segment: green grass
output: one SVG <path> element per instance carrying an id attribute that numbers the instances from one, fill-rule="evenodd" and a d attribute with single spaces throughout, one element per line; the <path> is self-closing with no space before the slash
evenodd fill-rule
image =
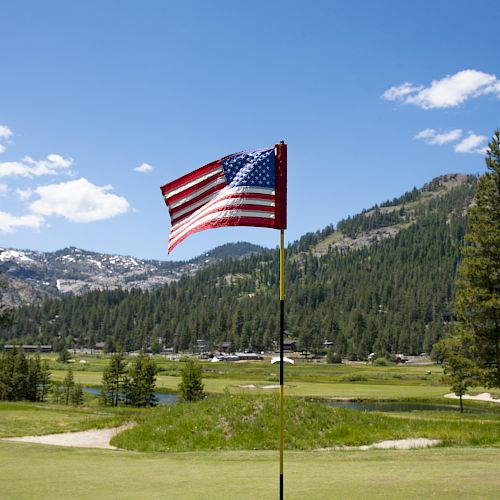
<path id="1" fill-rule="evenodd" d="M 277 436 L 277 407 L 275 390 L 263 388 L 277 383 L 278 367 L 263 363 L 204 363 L 204 382 L 210 398 L 198 404 L 186 404 L 141 411 L 90 406 L 79 408 L 33 403 L 0 403 L 0 437 L 42 434 L 114 426 L 134 419 L 138 425 L 114 438 L 119 446 L 152 451 L 145 452 L 78 449 L 19 443 L 0 442 L 0 489 L 2 498 L 19 500 L 37 498 L 164 499 L 273 499 L 277 497 L 278 471 Z M 458 403 L 441 398 L 450 389 L 441 383 L 441 367 L 411 366 L 328 365 L 311 363 L 286 366 L 287 447 L 297 450 L 285 452 L 285 486 L 287 499 L 376 498 L 500 498 L 500 406 L 466 401 L 467 408 L 489 408 L 489 412 L 461 415 L 457 412 L 419 412 L 390 415 L 329 408 L 317 402 L 313 404 L 291 396 L 330 398 L 413 400 L 454 405 Z M 309 450 L 340 445 L 356 445 L 409 437 L 441 438 L 445 446 L 429 450 L 348 452 L 322 452 Z M 99 386 L 108 358 L 88 355 L 86 364 L 74 363 L 75 379 L 84 385 Z M 177 390 L 182 363 L 158 359 L 160 370 L 157 386 L 161 390 Z M 66 374 L 66 366 L 58 364 L 52 359 L 53 380 L 62 380 Z M 215 396 L 225 392 L 232 396 Z M 252 383 L 256 388 L 243 388 Z"/>
<path id="2" fill-rule="evenodd" d="M 278 432 L 278 402 L 275 396 L 262 396 L 226 395 L 211 397 L 196 403 L 180 403 L 172 406 L 158 408 L 150 412 L 139 425 L 120 434 L 112 439 L 112 444 L 121 448 L 150 452 L 169 451 L 182 452 L 186 451 L 227 449 L 232 450 L 275 449 Z M 426 412 L 425 416 L 390 414 L 333 408 L 317 402 L 310 402 L 297 398 L 287 398 L 286 403 L 286 432 L 285 441 L 287 449 L 309 450 L 339 446 L 355 446 L 369 444 L 390 439 L 421 438 L 440 439 L 445 446 L 456 446 L 471 445 L 478 446 L 491 445 L 500 446 L 500 413 L 458 418 L 454 415 L 448 418 L 446 412 Z"/>
<path id="3" fill-rule="evenodd" d="M 11 437 L 68 432 L 97 428 L 113 427 L 140 416 L 139 412 L 126 409 L 115 409 L 107 408 L 101 409 L 79 408 L 41 403 L 37 404 L 25 402 L 0 402 L 0 437 Z"/>
<path id="4" fill-rule="evenodd" d="M 278 497 L 278 452 L 210 452 L 175 454 L 155 454 L 67 448 L 5 442 L 0 444 L 0 462 L 2 466 L 0 477 L 0 489 L 3 500 L 20 500 L 44 498 L 55 500 L 98 498 L 102 500 L 124 498 L 131 499 L 221 500 L 274 499 Z M 285 499 L 290 500 L 310 498 L 315 500 L 346 499 L 415 499 L 430 498 L 449 499 L 498 498 L 500 489 L 500 449 L 483 448 L 441 449 L 432 450 L 347 452 L 286 452 L 285 457 Z"/>
<path id="5" fill-rule="evenodd" d="M 378 399 L 425 398 L 440 397 L 450 389 L 441 383 L 442 368 L 435 366 L 400 366 L 378 367 L 364 364 L 346 365 L 331 365 L 315 363 L 299 362 L 295 365 L 286 367 L 285 372 L 286 394 L 294 396 L 372 398 Z M 206 391 L 212 393 L 222 393 L 228 390 L 233 393 L 264 393 L 274 391 L 265 387 L 276 385 L 279 379 L 278 367 L 267 362 L 231 363 L 214 363 L 205 362 L 203 376 Z M 102 371 L 109 359 L 104 358 L 86 357 L 87 363 L 82 366 L 78 361 L 72 364 L 76 381 L 86 386 L 99 386 L 102 381 Z M 157 389 L 165 391 L 176 391 L 180 380 L 180 373 L 183 363 L 169 361 L 157 356 L 157 361 L 160 372 L 157 377 Z M 66 375 L 66 366 L 53 363 L 52 378 L 57 381 L 62 381 Z M 252 390 L 243 386 L 254 385 Z"/>

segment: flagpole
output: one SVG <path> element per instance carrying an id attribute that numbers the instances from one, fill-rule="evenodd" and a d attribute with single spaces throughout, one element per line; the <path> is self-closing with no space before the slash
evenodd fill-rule
<path id="1" fill-rule="evenodd" d="M 283 500 L 284 496 L 284 482 L 283 478 L 284 460 L 284 427 L 285 423 L 284 418 L 284 300 L 285 296 L 284 275 L 284 229 L 280 229 L 280 234 L 280 409 L 279 413 L 280 417 L 280 500 Z"/>
<path id="2" fill-rule="evenodd" d="M 279 438 L 280 460 L 279 476 L 280 490 L 280 500 L 284 499 L 284 450 L 285 426 L 284 383 L 284 336 L 285 324 L 284 317 L 285 311 L 284 307 L 285 291 L 285 264 L 284 241 L 284 232 L 286 228 L 287 218 L 286 202 L 287 196 L 287 146 L 282 139 L 279 144 L 275 145 L 276 212 L 275 227 L 280 230 L 280 267 L 279 271 L 280 275 L 279 291 L 280 305 L 280 384 L 279 407 Z"/>

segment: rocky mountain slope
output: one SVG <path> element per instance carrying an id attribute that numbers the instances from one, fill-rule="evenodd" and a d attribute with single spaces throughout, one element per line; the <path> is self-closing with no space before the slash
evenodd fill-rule
<path id="1" fill-rule="evenodd" d="M 137 288 L 147 290 L 161 287 L 166 284 L 177 280 L 184 275 L 193 275 L 201 269 L 211 264 L 230 257 L 240 258 L 265 249 L 249 243 L 234 243 L 220 246 L 189 261 L 170 262 L 151 260 L 144 260 L 127 256 L 103 254 L 71 247 L 54 252 L 44 252 L 28 250 L 0 249 L 0 268 L 7 286 L 2 292 L 2 302 L 9 306 L 38 302 L 48 297 L 61 296 L 67 294 L 81 294 L 93 290 L 100 290 L 120 288 L 125 289 Z"/>

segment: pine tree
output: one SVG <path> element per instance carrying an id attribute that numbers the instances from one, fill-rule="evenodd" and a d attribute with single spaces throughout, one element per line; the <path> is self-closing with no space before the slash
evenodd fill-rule
<path id="1" fill-rule="evenodd" d="M 464 331 L 459 331 L 454 335 L 450 336 L 442 340 L 436 344 L 436 351 L 441 351 L 446 361 L 444 372 L 443 381 L 450 384 L 452 392 L 459 397 L 460 403 L 460 412 L 463 413 L 463 397 L 470 386 L 477 385 L 479 373 L 476 363 L 471 354 L 472 351 L 471 346 L 474 341 L 471 335 Z"/>
<path id="2" fill-rule="evenodd" d="M 101 393 L 101 401 L 105 404 L 109 404 L 113 406 L 117 406 L 124 396 L 124 387 L 126 372 L 126 362 L 123 355 L 120 351 L 112 356 L 108 365 L 105 369 L 103 373 Z"/>
<path id="3" fill-rule="evenodd" d="M 76 385 L 75 383 L 71 394 L 71 404 L 77 406 L 83 404 L 83 390 L 81 384 L 77 383 Z"/>
<path id="4" fill-rule="evenodd" d="M 72 401 L 72 396 L 74 389 L 75 384 L 73 370 L 71 366 L 69 366 L 67 372 L 66 376 L 63 382 L 63 404 L 69 405 Z"/>
<path id="5" fill-rule="evenodd" d="M 181 372 L 182 381 L 179 385 L 179 390 L 180 396 L 183 401 L 197 401 L 203 399 L 205 395 L 204 392 L 204 385 L 202 382 L 202 367 L 200 363 L 190 357 L 186 362 Z"/>
<path id="6" fill-rule="evenodd" d="M 125 383 L 125 399 L 127 404 L 137 407 L 145 407 L 154 406 L 158 403 L 155 393 L 155 386 L 157 370 L 157 366 L 153 359 L 141 352 L 132 365 Z"/>
<path id="7" fill-rule="evenodd" d="M 459 270 L 458 290 L 455 305 L 458 318 L 463 324 L 464 329 L 471 334 L 474 340 L 473 346 L 475 358 L 483 372 L 484 382 L 490 387 L 500 388 L 500 130 L 497 130 L 488 147 L 486 161 L 488 172 L 479 179 L 475 202 L 470 210 L 470 227 L 465 239 L 466 243 L 463 250 L 463 261 Z"/>

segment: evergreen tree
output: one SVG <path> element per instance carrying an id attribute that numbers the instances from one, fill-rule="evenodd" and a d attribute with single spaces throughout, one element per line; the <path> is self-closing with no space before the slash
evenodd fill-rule
<path id="1" fill-rule="evenodd" d="M 464 328 L 473 337 L 474 355 L 483 374 L 484 381 L 488 386 L 500 388 L 500 133 L 498 129 L 488 147 L 486 161 L 488 172 L 479 179 L 477 191 L 469 214 L 470 226 L 465 239 L 466 243 L 463 250 L 463 259 L 459 271 L 458 290 L 455 303 L 456 313 Z"/>
<path id="2" fill-rule="evenodd" d="M 64 404 L 69 405 L 72 401 L 72 397 L 75 385 L 74 378 L 73 370 L 71 366 L 69 366 L 67 372 L 66 376 L 63 382 L 63 393 L 62 398 Z"/>
<path id="3" fill-rule="evenodd" d="M 42 363 L 39 352 L 33 357 L 29 358 L 28 363 L 28 390 L 27 399 L 31 401 L 44 401 L 46 395 L 50 386 L 50 372 L 46 359 Z"/>
<path id="4" fill-rule="evenodd" d="M 65 345 L 62 345 L 59 350 L 58 353 L 58 359 L 57 357 L 58 362 L 63 363 L 68 363 L 71 357 L 69 352 Z"/>
<path id="5" fill-rule="evenodd" d="M 71 404 L 76 406 L 84 404 L 83 403 L 83 390 L 81 384 L 77 383 L 75 384 L 74 385 L 73 390 L 71 396 Z"/>
<path id="6" fill-rule="evenodd" d="M 181 371 L 182 381 L 179 385 L 178 390 L 179 388 L 180 398 L 184 401 L 197 401 L 202 399 L 205 397 L 204 390 L 204 385 L 202 382 L 202 365 L 196 360 L 191 358 L 186 361 L 184 366 Z"/>
<path id="7" fill-rule="evenodd" d="M 42 364 L 39 354 L 31 358 L 27 358 L 24 352 L 18 349 L 13 349 L 0 355 L 0 400 L 6 400 L 15 401 L 20 400 L 43 401 L 50 385 L 50 372 L 46 361 Z"/>
<path id="8" fill-rule="evenodd" d="M 460 403 L 460 412 L 463 413 L 463 397 L 470 386 L 477 385 L 479 372 L 476 363 L 471 356 L 472 351 L 471 346 L 474 341 L 471 335 L 464 331 L 460 331 L 459 333 L 443 339 L 436 344 L 436 350 L 442 352 L 446 363 L 444 370 L 443 381 L 451 385 L 451 390 L 459 397 Z"/>
<path id="9" fill-rule="evenodd" d="M 4 352 L 0 359 L 0 400 L 7 400 L 11 401 L 16 399 L 15 394 L 13 383 L 14 377 L 14 369 L 15 357 L 18 351 L 14 349 L 15 350 Z"/>
<path id="10" fill-rule="evenodd" d="M 125 400 L 127 404 L 137 407 L 145 407 L 154 406 L 158 403 L 155 393 L 155 386 L 157 370 L 156 364 L 152 358 L 141 352 L 132 365 L 125 383 Z"/>
<path id="11" fill-rule="evenodd" d="M 101 395 L 100 396 L 102 403 L 114 406 L 118 406 L 119 402 L 124 398 L 124 385 L 126 378 L 126 362 L 123 353 L 119 352 L 112 355 L 108 366 L 104 369 L 102 381 Z"/>

